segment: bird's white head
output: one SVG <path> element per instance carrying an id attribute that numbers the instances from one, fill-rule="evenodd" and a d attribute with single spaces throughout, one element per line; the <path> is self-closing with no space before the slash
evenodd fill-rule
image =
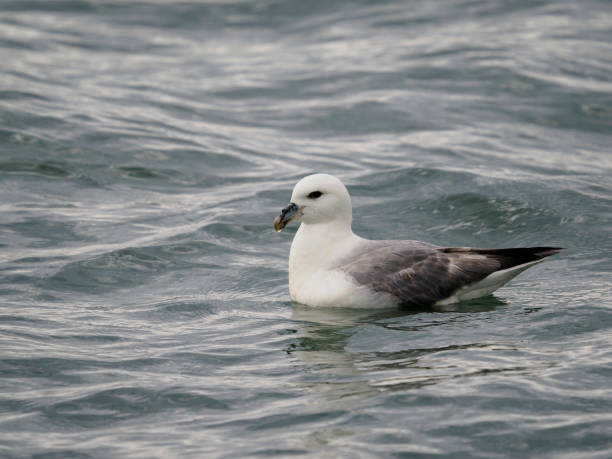
<path id="1" fill-rule="evenodd" d="M 274 221 L 274 226 L 277 231 L 281 230 L 291 221 L 300 221 L 308 225 L 312 225 L 324 223 L 336 223 L 350 228 L 352 217 L 351 199 L 345 186 L 337 177 L 327 174 L 320 173 L 307 176 L 302 179 L 295 185 L 292 195 L 290 204 L 282 210 L 280 215 Z"/>

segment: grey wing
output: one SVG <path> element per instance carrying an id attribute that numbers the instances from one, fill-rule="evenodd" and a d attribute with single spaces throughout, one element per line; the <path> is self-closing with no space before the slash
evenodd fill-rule
<path id="1" fill-rule="evenodd" d="M 461 251 L 456 252 L 427 244 L 409 241 L 371 241 L 354 259 L 342 266 L 343 270 L 350 275 L 361 285 L 366 285 L 374 291 L 385 292 L 395 296 L 402 305 L 413 307 L 430 307 L 438 301 L 449 297 L 459 288 L 482 279 L 502 267 L 498 261 L 481 254 Z"/>

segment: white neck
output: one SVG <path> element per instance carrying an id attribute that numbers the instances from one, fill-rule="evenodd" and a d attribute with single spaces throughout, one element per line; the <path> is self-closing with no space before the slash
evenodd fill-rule
<path id="1" fill-rule="evenodd" d="M 307 275 L 316 270 L 333 268 L 340 254 L 346 253 L 347 246 L 351 246 L 361 239 L 352 232 L 350 225 L 343 221 L 334 221 L 327 223 L 307 224 L 302 222 L 292 242 L 289 260 L 289 277 L 290 283 L 297 280 L 296 275 L 298 265 L 301 276 Z"/>

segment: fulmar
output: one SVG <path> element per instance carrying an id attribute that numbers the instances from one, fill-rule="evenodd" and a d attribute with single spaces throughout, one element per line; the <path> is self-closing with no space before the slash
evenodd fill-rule
<path id="1" fill-rule="evenodd" d="M 429 308 L 477 298 L 490 294 L 523 271 L 563 249 L 556 247 L 535 247 L 494 249 L 463 247 L 442 247 L 424 242 L 408 240 L 368 240 L 354 234 L 352 230 L 352 209 L 350 196 L 345 186 L 338 178 L 328 174 L 313 174 L 303 178 L 295 185 L 290 202 L 274 220 L 274 228 L 279 231 L 292 221 L 302 222 L 292 241 L 289 259 L 289 290 L 293 301 L 315 307 L 377 308 L 389 307 Z"/>

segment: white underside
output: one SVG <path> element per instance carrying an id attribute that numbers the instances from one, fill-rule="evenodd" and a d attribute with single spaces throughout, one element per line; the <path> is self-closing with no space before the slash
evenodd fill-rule
<path id="1" fill-rule="evenodd" d="M 361 308 L 389 308 L 397 305 L 397 300 L 389 294 L 374 292 L 365 286 L 360 286 L 349 276 L 339 270 L 317 271 L 306 277 L 302 277 L 299 281 L 293 280 L 290 284 L 290 293 L 293 301 L 311 306 L 318 307 Z"/>
<path id="2" fill-rule="evenodd" d="M 462 287 L 449 297 L 439 301 L 434 305 L 439 306 L 446 305 L 478 298 L 490 294 L 508 282 L 513 278 L 528 268 L 544 260 L 537 260 L 512 267 L 507 269 L 494 272 L 480 281 Z"/>

